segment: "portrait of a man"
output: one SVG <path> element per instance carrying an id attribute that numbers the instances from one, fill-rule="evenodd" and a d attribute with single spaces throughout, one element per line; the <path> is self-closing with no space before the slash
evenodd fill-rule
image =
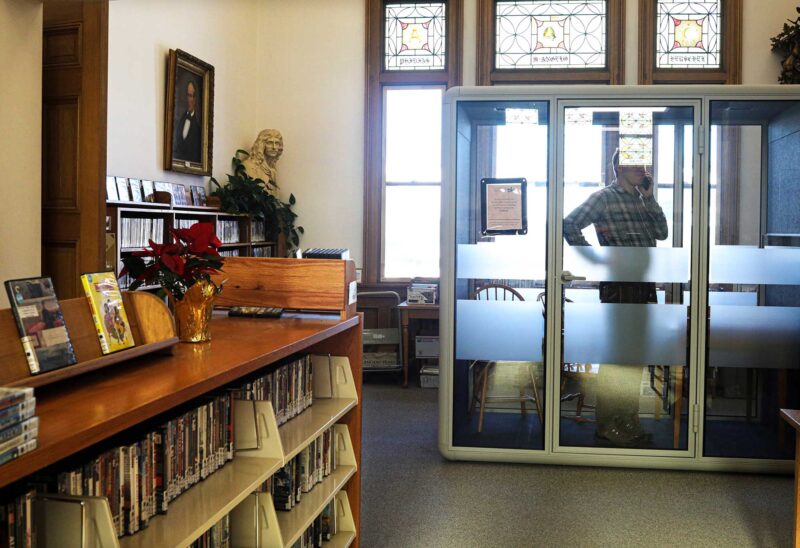
<path id="1" fill-rule="evenodd" d="M 212 167 L 213 133 L 213 107 L 214 67 L 180 50 L 170 50 L 168 63 L 164 139 L 164 169 L 200 175 L 210 175 Z"/>
<path id="2" fill-rule="evenodd" d="M 176 88 L 173 148 L 173 159 L 200 163 L 202 156 L 201 152 L 202 136 L 202 114 L 197 107 L 198 103 L 202 105 L 202 86 L 197 76 L 179 67 L 178 72 L 178 80 L 179 84 Z"/>

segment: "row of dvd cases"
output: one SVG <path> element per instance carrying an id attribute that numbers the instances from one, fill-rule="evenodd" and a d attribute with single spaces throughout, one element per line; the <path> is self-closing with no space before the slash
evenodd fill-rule
<path id="1" fill-rule="evenodd" d="M 151 518 L 146 528 L 128 536 L 119 537 L 107 497 L 52 495 L 33 495 L 29 503 L 32 508 L 30 540 L 38 547 L 58 546 L 105 547 L 123 548 L 161 546 L 189 546 L 199 539 L 203 542 L 219 536 L 213 533 L 224 523 L 226 546 L 279 547 L 308 546 L 309 533 L 325 511 L 333 513 L 332 521 L 336 523 L 336 533 L 323 543 L 327 547 L 348 547 L 356 538 L 356 528 L 345 485 L 356 473 L 358 465 L 349 427 L 338 422 L 358 404 L 358 394 L 349 360 L 346 356 L 313 355 L 310 359 L 313 384 L 314 403 L 292 419 L 280 425 L 270 400 L 233 399 L 234 458 L 218 470 L 175 498 L 170 504 L 167 512 Z M 262 485 L 330 433 L 336 467 L 313 487 L 291 511 L 278 511 L 271 495 L 263 492 Z"/>

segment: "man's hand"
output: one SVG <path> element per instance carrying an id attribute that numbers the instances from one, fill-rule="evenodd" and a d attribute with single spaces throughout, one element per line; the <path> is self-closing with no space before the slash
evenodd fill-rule
<path id="1" fill-rule="evenodd" d="M 638 189 L 643 198 L 647 199 L 653 196 L 655 183 L 654 182 L 652 174 L 646 171 L 643 177 L 642 182 L 638 187 Z M 649 180 L 649 184 L 647 183 Z"/>

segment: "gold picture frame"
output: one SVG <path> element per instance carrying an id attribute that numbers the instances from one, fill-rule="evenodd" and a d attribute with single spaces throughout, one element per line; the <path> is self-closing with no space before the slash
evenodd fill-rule
<path id="1" fill-rule="evenodd" d="M 212 171 L 213 147 L 213 116 L 214 70 L 213 66 L 179 49 L 169 51 L 167 70 L 164 135 L 164 169 L 184 173 L 210 176 Z"/>

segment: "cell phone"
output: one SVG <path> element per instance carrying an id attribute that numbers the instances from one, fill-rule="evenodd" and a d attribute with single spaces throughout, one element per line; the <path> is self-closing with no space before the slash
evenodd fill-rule
<path id="1" fill-rule="evenodd" d="M 644 177 L 641 185 L 644 190 L 649 190 L 652 184 L 652 177 L 648 175 L 645 175 Z"/>

